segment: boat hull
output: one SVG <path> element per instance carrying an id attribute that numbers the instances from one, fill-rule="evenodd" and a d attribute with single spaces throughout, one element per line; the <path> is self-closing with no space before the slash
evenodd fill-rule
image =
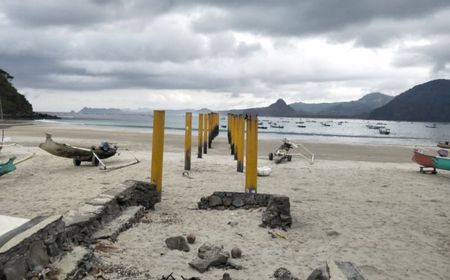
<path id="1" fill-rule="evenodd" d="M 6 163 L 0 164 L 0 176 L 1 176 L 8 173 L 13 171 L 16 170 L 16 166 L 14 164 L 14 158 L 10 158 Z"/>
<path id="2" fill-rule="evenodd" d="M 105 159 L 110 157 L 116 154 L 118 148 L 112 147 L 106 151 L 99 146 L 95 146 L 87 147 L 88 146 L 81 147 L 77 147 L 66 144 L 57 143 L 52 140 L 51 135 L 47 135 L 46 141 L 38 146 L 44 150 L 53 155 L 66 158 L 70 158 L 82 161 L 92 161 L 94 152 L 100 159 Z"/>
<path id="3" fill-rule="evenodd" d="M 435 168 L 440 169 L 446 170 L 450 170 L 450 158 L 437 157 L 433 157 L 433 159 L 432 160 L 435 167 Z"/>
<path id="4" fill-rule="evenodd" d="M 414 152 L 414 156 L 413 154 L 412 160 L 418 164 L 424 167 L 435 167 L 433 160 L 434 156 L 426 155 L 419 151 L 420 150 L 415 149 Z"/>

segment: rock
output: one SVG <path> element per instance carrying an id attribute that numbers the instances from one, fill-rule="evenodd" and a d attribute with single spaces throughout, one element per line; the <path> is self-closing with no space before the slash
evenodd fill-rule
<path id="1" fill-rule="evenodd" d="M 211 195 L 208 200 L 209 206 L 210 207 L 216 207 L 222 205 L 222 201 L 221 197 L 215 195 Z"/>
<path id="2" fill-rule="evenodd" d="M 321 268 L 318 268 L 313 271 L 308 277 L 307 280 L 328 280 L 330 279 L 325 267 Z"/>
<path id="3" fill-rule="evenodd" d="M 189 265 L 197 270 L 201 273 L 205 272 L 212 266 L 217 266 L 224 265 L 227 263 L 229 256 L 228 252 L 224 252 L 223 247 L 216 246 L 208 243 L 204 243 L 198 250 L 198 257 L 190 262 L 189 261 Z"/>
<path id="4" fill-rule="evenodd" d="M 46 248 L 43 241 L 39 240 L 32 243 L 30 247 L 29 264 L 30 268 L 34 269 L 34 268 L 38 266 L 42 267 L 48 264 L 50 262 L 49 261 Z"/>
<path id="5" fill-rule="evenodd" d="M 292 275 L 290 271 L 285 268 L 281 267 L 282 268 L 278 268 L 274 273 L 274 278 L 278 280 L 300 280 Z"/>
<path id="6" fill-rule="evenodd" d="M 237 224 L 238 226 L 238 222 L 236 221 L 228 221 L 230 222 L 226 223 L 232 227 L 236 226 Z"/>
<path id="7" fill-rule="evenodd" d="M 232 248 L 231 253 L 231 257 L 234 258 L 241 258 L 242 254 L 242 252 L 240 248 L 237 247 L 233 247 L 235 248 Z"/>
<path id="8" fill-rule="evenodd" d="M 230 275 L 228 273 L 224 273 L 222 277 L 222 280 L 232 280 Z"/>
<path id="9" fill-rule="evenodd" d="M 227 262 L 226 267 L 227 268 L 235 269 L 236 270 L 240 270 L 244 268 L 240 265 L 229 259 Z"/>
<path id="10" fill-rule="evenodd" d="M 166 239 L 165 242 L 168 248 L 172 250 L 176 249 L 181 251 L 188 252 L 191 250 L 186 242 L 186 239 L 182 236 L 174 236 L 176 237 L 171 237 Z"/>
<path id="11" fill-rule="evenodd" d="M 196 238 L 196 237 L 195 235 L 191 233 L 192 234 L 188 234 L 186 238 L 188 243 L 191 244 L 193 244 L 195 242 Z"/>
<path id="12" fill-rule="evenodd" d="M 222 200 L 224 206 L 229 207 L 232 203 L 232 199 L 229 197 L 224 197 Z"/>
<path id="13" fill-rule="evenodd" d="M 241 207 L 245 205 L 244 201 L 239 197 L 237 197 L 233 199 L 232 204 L 233 206 L 237 208 Z"/>
<path id="14" fill-rule="evenodd" d="M 264 210 L 262 214 L 262 226 L 265 227 L 275 228 L 278 227 L 284 229 L 284 230 L 292 225 L 292 218 L 290 214 L 290 208 L 289 197 L 283 196 L 273 196 L 270 200 L 266 210 Z"/>

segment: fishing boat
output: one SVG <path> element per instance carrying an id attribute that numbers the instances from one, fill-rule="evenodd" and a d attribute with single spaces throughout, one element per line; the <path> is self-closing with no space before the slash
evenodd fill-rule
<path id="1" fill-rule="evenodd" d="M 297 127 L 302 128 L 306 128 L 306 126 L 304 125 L 297 125 Z"/>
<path id="2" fill-rule="evenodd" d="M 440 169 L 446 170 L 450 170 L 450 159 L 449 157 L 445 157 L 435 156 L 437 157 L 433 157 L 432 160 L 435 168 Z"/>
<path id="3" fill-rule="evenodd" d="M 426 155 L 423 151 L 418 149 L 414 149 L 414 153 L 412 159 L 412 161 L 416 162 L 417 164 L 421 165 L 420 170 L 421 173 L 430 172 L 433 174 L 436 174 L 436 168 L 433 160 L 434 156 L 428 155 Z M 423 168 L 432 168 L 432 170 L 426 170 Z"/>
<path id="4" fill-rule="evenodd" d="M 271 124 L 270 127 L 273 128 L 277 128 L 281 129 L 285 127 L 284 126 L 274 123 L 275 124 Z"/>
<path id="5" fill-rule="evenodd" d="M 430 125 L 425 125 L 425 127 L 430 128 L 436 128 L 437 127 L 436 123 L 434 123 Z"/>
<path id="6" fill-rule="evenodd" d="M 15 157 L 13 157 L 8 160 L 8 161 L 4 163 L 0 163 L 0 176 L 4 175 L 17 169 L 14 163 Z"/>
<path id="7" fill-rule="evenodd" d="M 51 134 L 46 133 L 46 142 L 39 144 L 39 147 L 44 150 L 53 155 L 66 158 L 72 158 L 75 166 L 79 166 L 82 161 L 91 161 L 97 167 L 99 163 L 99 159 L 105 159 L 111 157 L 115 155 L 117 151 L 117 146 L 110 145 L 108 142 L 103 142 L 98 146 L 78 146 L 78 147 L 68 144 L 63 144 L 53 141 Z"/>
<path id="8" fill-rule="evenodd" d="M 379 131 L 380 134 L 385 135 L 389 135 L 390 133 L 390 129 L 386 128 L 380 128 Z"/>
<path id="9" fill-rule="evenodd" d="M 131 152 L 126 149 L 123 149 L 133 156 L 134 160 L 130 162 L 113 166 L 107 166 L 101 159 L 106 159 L 116 155 L 119 147 L 117 145 L 113 145 L 105 141 L 101 142 L 100 145 L 82 146 L 76 146 L 68 144 L 54 142 L 51 134 L 46 133 L 46 142 L 39 144 L 39 148 L 44 150 L 53 155 L 61 157 L 68 158 L 72 159 L 75 166 L 80 166 L 82 161 L 88 161 L 92 163 L 92 165 L 97 166 L 101 165 L 100 168 L 104 170 L 109 169 L 109 170 L 123 168 L 140 162 Z"/>
<path id="10" fill-rule="evenodd" d="M 449 141 L 440 141 L 442 142 L 438 142 L 437 146 L 441 148 L 448 149 L 450 149 L 450 145 Z"/>
<path id="11" fill-rule="evenodd" d="M 369 124 L 365 126 L 370 129 L 374 129 L 378 130 L 382 128 L 385 128 L 385 126 L 381 125 L 375 125 Z"/>
<path id="12" fill-rule="evenodd" d="M 257 129 L 267 129 L 268 127 L 263 125 L 261 125 L 257 127 L 259 128 Z"/>

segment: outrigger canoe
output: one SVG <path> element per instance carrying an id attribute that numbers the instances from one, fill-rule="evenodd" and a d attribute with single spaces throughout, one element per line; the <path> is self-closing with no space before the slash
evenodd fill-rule
<path id="1" fill-rule="evenodd" d="M 4 175 L 17 169 L 14 163 L 15 159 L 15 157 L 12 158 L 10 158 L 7 162 L 3 163 L 0 163 L 0 176 Z"/>
<path id="2" fill-rule="evenodd" d="M 93 165 L 98 166 L 99 164 L 99 159 L 105 159 L 113 156 L 116 154 L 118 147 L 114 145 L 111 145 L 107 142 L 103 142 L 97 146 L 74 146 L 69 144 L 65 144 L 54 142 L 51 134 L 46 133 L 46 141 L 38 146 L 44 150 L 53 155 L 66 158 L 72 158 L 75 166 L 79 166 L 82 161 L 90 161 Z"/>

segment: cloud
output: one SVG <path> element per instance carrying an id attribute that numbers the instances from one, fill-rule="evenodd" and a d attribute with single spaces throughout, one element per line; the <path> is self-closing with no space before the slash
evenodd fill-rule
<path id="1" fill-rule="evenodd" d="M 84 98 L 77 103 L 94 101 L 108 93 L 118 101 L 121 93 L 128 92 L 130 106 L 138 105 L 143 96 L 151 92 L 151 97 L 161 101 L 165 100 L 172 106 L 189 103 L 200 95 L 207 96 L 225 106 L 249 104 L 265 105 L 280 97 L 294 101 L 333 101 L 355 99 L 372 90 L 397 94 L 411 86 L 435 77 L 448 77 L 450 72 L 448 51 L 450 28 L 450 2 L 446 0 L 423 1 L 419 0 L 400 1 L 322 0 L 276 2 L 267 0 L 232 1 L 196 1 L 82 0 L 74 2 L 52 0 L 22 1 L 3 0 L 0 9 L 0 45 L 0 67 L 15 76 L 14 83 L 20 89 L 26 89 L 36 103 L 35 108 L 52 106 L 56 108 L 60 102 L 46 103 L 41 101 L 58 93 L 62 98 L 73 99 L 77 92 Z M 165 94 L 171 97 L 166 99 L 160 97 Z"/>

